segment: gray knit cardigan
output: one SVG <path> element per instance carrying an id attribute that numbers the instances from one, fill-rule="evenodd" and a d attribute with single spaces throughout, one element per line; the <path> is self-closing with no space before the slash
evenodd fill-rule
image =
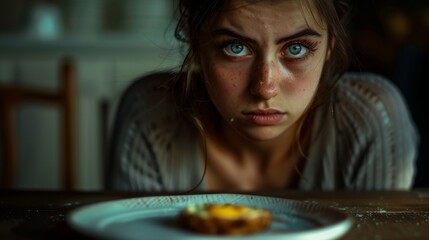
<path id="1" fill-rule="evenodd" d="M 403 97 L 396 87 L 386 79 L 378 75 L 370 73 L 347 73 L 339 81 L 334 90 L 334 97 L 332 103 L 320 108 L 317 114 L 308 158 L 305 162 L 298 188 L 304 190 L 381 190 L 398 189 L 403 190 L 411 188 L 415 175 L 415 164 L 419 141 L 419 136 Z M 109 189 L 124 191 L 188 191 L 194 188 L 203 192 L 207 187 L 203 177 L 201 162 L 202 153 L 196 128 L 178 112 L 171 96 L 166 89 L 159 86 L 174 75 L 167 73 L 160 73 L 147 76 L 135 82 L 124 94 L 120 101 L 111 134 L 111 148 L 108 173 L 106 177 Z"/>

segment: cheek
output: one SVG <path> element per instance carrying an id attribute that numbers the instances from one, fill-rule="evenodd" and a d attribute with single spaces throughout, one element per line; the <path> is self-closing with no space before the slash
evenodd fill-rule
<path id="1" fill-rule="evenodd" d="M 294 74 L 293 80 L 291 84 L 291 89 L 292 89 L 299 94 L 313 95 L 317 88 L 318 87 L 324 64 L 323 56 L 319 56 L 316 60 L 309 63 L 309 64 L 297 66 L 295 69 L 291 69 Z"/>
<path id="2" fill-rule="evenodd" d="M 306 74 L 308 75 L 304 75 L 300 78 L 301 80 L 298 85 L 297 83 L 296 90 L 297 92 L 303 94 L 313 94 L 317 88 L 319 82 L 320 76 L 319 74 Z"/>
<path id="3" fill-rule="evenodd" d="M 285 86 L 286 91 L 284 94 L 289 100 L 294 102 L 294 106 L 298 108 L 305 108 L 309 104 L 316 93 L 319 84 L 320 78 L 320 71 L 312 70 L 305 71 L 301 71 L 297 72 L 296 71 L 292 79 L 286 82 L 286 88 Z"/>
<path id="4" fill-rule="evenodd" d="M 206 84 L 208 88 L 211 93 L 216 93 L 217 95 L 221 95 L 227 98 L 234 96 L 242 92 L 244 87 L 246 83 L 245 78 L 246 80 L 246 75 L 243 71 L 236 69 L 226 68 L 220 64 L 214 64 L 210 67 L 205 67 L 203 71 L 205 76 Z"/>

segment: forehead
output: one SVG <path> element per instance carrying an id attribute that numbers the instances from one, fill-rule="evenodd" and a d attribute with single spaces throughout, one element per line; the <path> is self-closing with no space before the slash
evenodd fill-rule
<path id="1" fill-rule="evenodd" d="M 286 23 L 283 21 L 292 22 L 303 22 L 308 26 L 316 29 L 319 28 L 325 28 L 325 22 L 320 15 L 318 10 L 315 6 L 313 0 L 231 0 L 227 2 L 223 12 L 219 16 L 218 14 L 219 19 L 233 17 L 238 14 L 247 17 L 249 21 L 257 18 L 265 20 L 267 23 L 276 24 Z"/>

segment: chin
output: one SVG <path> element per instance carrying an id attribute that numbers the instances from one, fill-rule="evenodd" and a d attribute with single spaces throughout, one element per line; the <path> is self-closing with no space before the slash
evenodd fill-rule
<path id="1" fill-rule="evenodd" d="M 253 129 L 249 131 L 243 132 L 241 133 L 248 139 L 254 141 L 260 142 L 269 141 L 277 139 L 283 135 L 284 131 L 279 130 L 274 127 L 258 127 L 257 129 Z"/>

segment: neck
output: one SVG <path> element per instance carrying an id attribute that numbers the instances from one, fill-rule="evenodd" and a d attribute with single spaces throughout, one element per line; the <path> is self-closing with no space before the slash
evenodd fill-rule
<path id="1" fill-rule="evenodd" d="M 244 166 L 254 166 L 261 171 L 268 169 L 270 165 L 276 165 L 280 162 L 288 161 L 293 159 L 300 153 L 297 149 L 298 144 L 296 139 L 299 123 L 299 121 L 278 137 L 264 141 L 258 141 L 239 134 L 229 123 L 222 122 L 222 123 L 208 125 L 212 127 L 208 130 L 207 141 L 212 150 L 216 150 L 228 155 L 228 159 L 232 159 L 237 164 Z"/>
<path id="2" fill-rule="evenodd" d="M 207 159 L 208 167 L 206 177 L 207 185 L 210 190 L 253 190 L 273 188 L 277 189 L 282 188 L 294 188 L 298 182 L 299 178 L 299 173 L 295 170 L 301 166 L 302 156 L 298 150 L 295 142 L 297 127 L 294 128 L 275 139 L 267 141 L 254 141 L 234 133 L 232 129 L 225 128 L 218 131 L 207 131 Z"/>
<path id="3" fill-rule="evenodd" d="M 207 161 L 208 165 L 206 177 L 205 177 L 209 190 L 252 190 L 272 188 L 294 188 L 299 181 L 300 175 L 298 170 L 302 167 L 303 161 L 303 157 L 300 146 L 305 153 L 310 137 L 310 128 L 304 128 L 304 133 L 300 136 L 299 143 L 297 143 L 296 135 L 299 127 L 299 123 L 295 123 L 288 131 L 276 138 L 265 141 L 256 141 L 239 134 L 229 123 L 225 123 L 213 121 L 213 116 L 202 121 L 205 128 Z"/>

